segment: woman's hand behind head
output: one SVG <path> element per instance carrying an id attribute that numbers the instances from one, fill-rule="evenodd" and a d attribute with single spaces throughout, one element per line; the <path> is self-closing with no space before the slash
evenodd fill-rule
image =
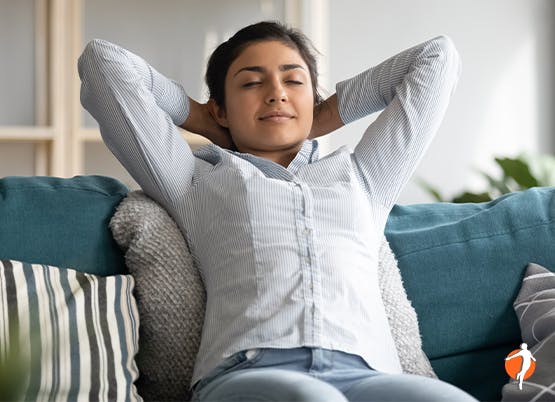
<path id="1" fill-rule="evenodd" d="M 219 146 L 226 149 L 237 150 L 228 129 L 218 124 L 212 115 L 208 103 L 202 104 L 197 102 L 190 98 L 189 99 L 190 110 L 187 120 L 180 126 L 186 130 L 202 136 Z"/>

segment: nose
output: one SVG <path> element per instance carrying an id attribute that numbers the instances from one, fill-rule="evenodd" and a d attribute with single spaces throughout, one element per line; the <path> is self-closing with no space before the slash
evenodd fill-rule
<path id="1" fill-rule="evenodd" d="M 271 83 L 266 96 L 266 103 L 269 104 L 284 102 L 287 102 L 288 98 L 284 86 L 279 82 L 275 81 Z"/>

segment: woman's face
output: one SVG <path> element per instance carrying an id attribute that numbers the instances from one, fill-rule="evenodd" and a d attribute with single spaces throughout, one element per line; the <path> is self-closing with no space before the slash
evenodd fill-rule
<path id="1" fill-rule="evenodd" d="M 225 109 L 219 110 L 220 124 L 228 127 L 239 152 L 246 152 L 272 159 L 272 155 L 297 152 L 309 134 L 313 119 L 314 97 L 310 75 L 307 65 L 296 50 L 278 41 L 265 41 L 251 44 L 232 62 L 227 73 L 225 83 Z"/>

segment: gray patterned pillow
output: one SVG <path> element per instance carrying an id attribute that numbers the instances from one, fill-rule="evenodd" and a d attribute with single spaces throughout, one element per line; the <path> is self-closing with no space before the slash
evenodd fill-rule
<path id="1" fill-rule="evenodd" d="M 513 305 L 520 324 L 522 339 L 536 360 L 536 367 L 534 372 L 528 380 L 524 380 L 520 391 L 517 380 L 512 380 L 502 388 L 502 401 L 555 401 L 555 273 L 537 264 L 530 263 L 526 270 L 521 288 Z"/>
<path id="2" fill-rule="evenodd" d="M 136 281 L 136 297 L 141 320 L 139 343 L 139 354 L 137 359 L 140 375 L 137 385 L 140 395 L 146 400 L 188 400 L 191 396 L 188 389 L 196 356 L 199 346 L 205 308 L 205 292 L 202 282 L 181 232 L 165 210 L 141 191 L 132 191 L 120 204 L 110 223 L 114 238 L 125 251 L 126 264 Z M 437 378 L 422 348 L 417 316 L 405 292 L 395 258 L 384 235 L 379 254 L 379 273 L 380 285 L 387 315 L 404 372 Z"/>

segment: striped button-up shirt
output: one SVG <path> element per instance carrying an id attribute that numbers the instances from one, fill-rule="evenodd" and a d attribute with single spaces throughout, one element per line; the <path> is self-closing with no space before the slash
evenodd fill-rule
<path id="1" fill-rule="evenodd" d="M 336 88 L 341 119 L 345 124 L 372 113 L 383 110 L 366 131 L 353 151 L 344 146 L 319 159 L 317 141 L 307 140 L 287 168 L 259 156 L 227 150 L 210 143 L 193 153 L 175 126 L 184 122 L 189 112 L 188 98 L 181 85 L 165 77 L 136 55 L 109 42 L 96 40 L 89 43 L 79 61 L 82 103 L 98 122 L 105 143 L 148 195 L 164 206 L 177 223 L 185 237 L 205 285 L 207 296 L 205 320 L 191 385 L 204 377 L 227 357 L 241 350 L 263 347 L 288 348 L 305 346 L 326 348 L 359 355 L 373 368 L 387 372 L 400 372 L 401 368 L 379 291 L 377 271 L 379 246 L 388 214 L 440 124 L 460 71 L 459 55 L 448 37 L 438 37 L 406 50 L 350 79 L 338 83 Z"/>

